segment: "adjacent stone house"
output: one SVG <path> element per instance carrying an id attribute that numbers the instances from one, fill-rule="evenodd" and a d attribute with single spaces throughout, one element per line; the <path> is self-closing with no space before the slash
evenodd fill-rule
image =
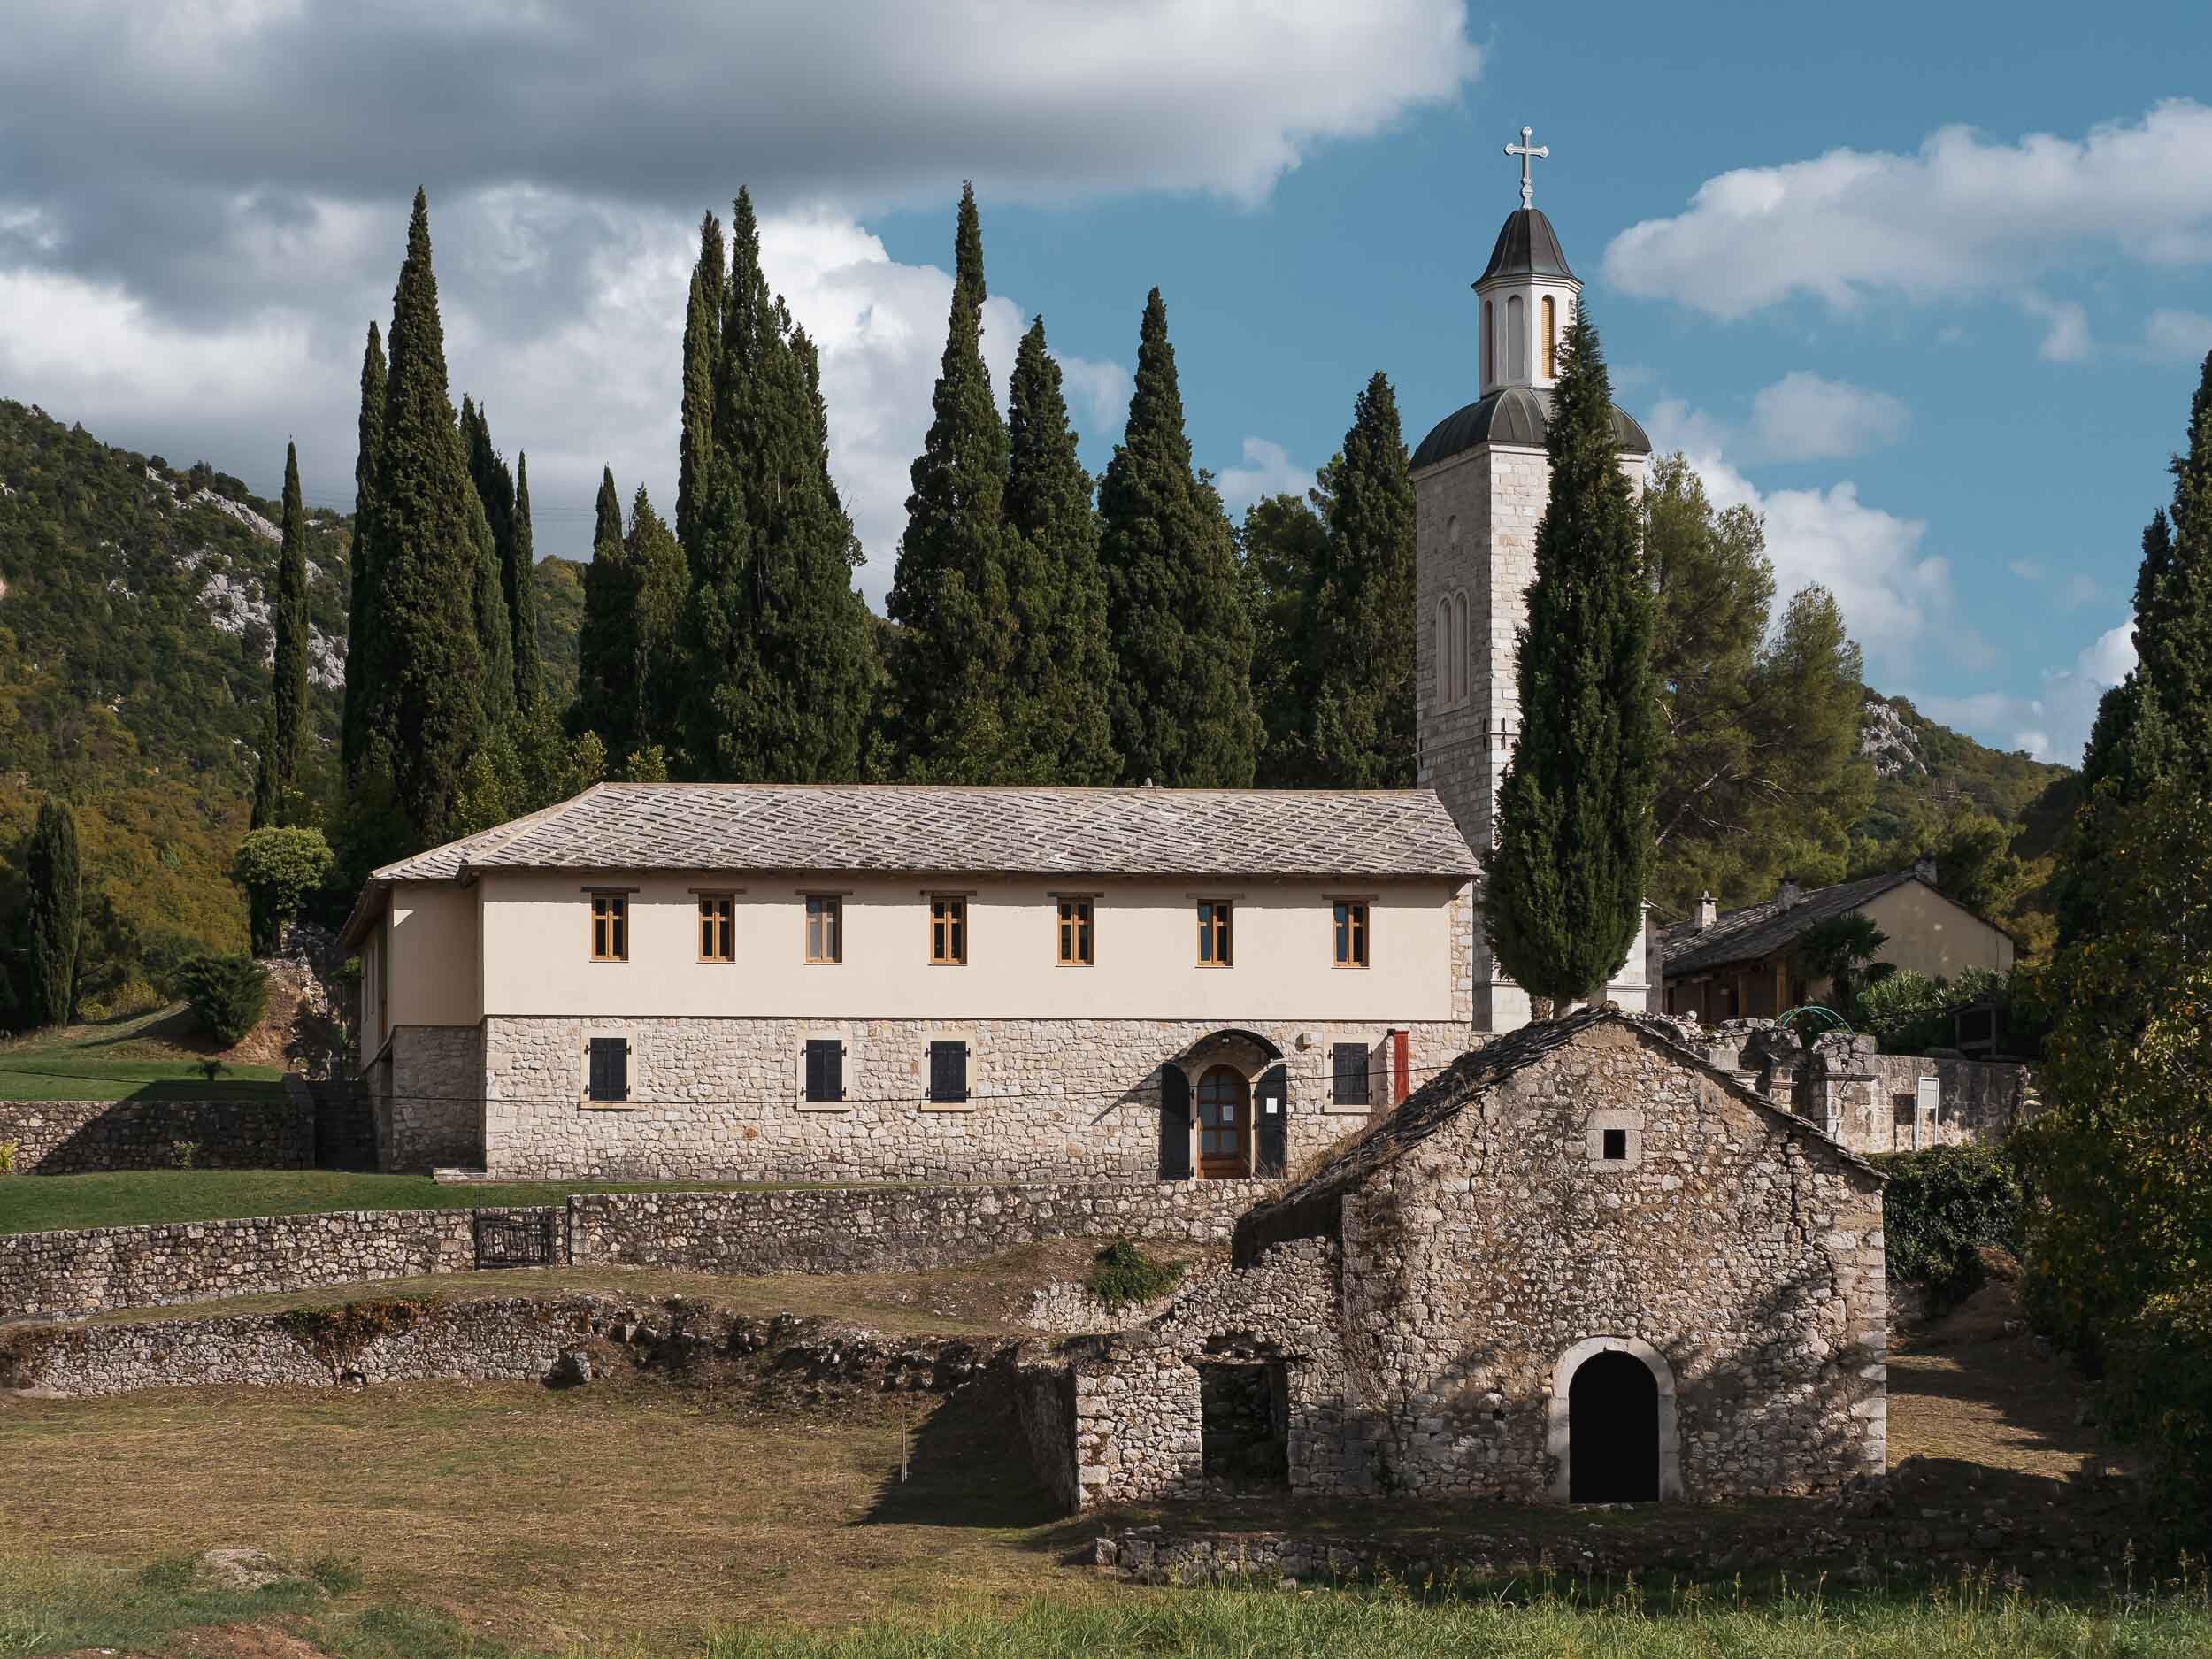
<path id="1" fill-rule="evenodd" d="M 1092 1506 L 1272 1482 L 1301 1494 L 1609 1502 L 1815 1493 L 1879 1475 L 1885 1466 L 1886 1313 L 1880 1177 L 1822 1132 L 1682 1047 L 1668 1022 L 1603 1008 L 1527 1028 L 1467 1055 L 1311 1176 L 1249 1210 L 1237 1226 L 1234 1265 L 1205 1277 L 1148 1325 L 1070 1344 L 1025 1394 L 1025 1417 L 1048 1479 L 1072 1505 Z"/>
<path id="2" fill-rule="evenodd" d="M 1709 1025 L 1741 1018 L 1768 1018 L 1830 995 L 1826 981 L 1809 978 L 1795 960 L 1796 948 L 1816 926 L 1845 916 L 1863 916 L 1873 921 L 1886 937 L 1877 959 L 1932 979 L 1950 979 L 1971 968 L 2007 972 L 2014 962 L 2016 945 L 2010 934 L 1940 893 L 1934 862 L 1924 859 L 1906 869 L 1804 891 L 1793 878 L 1784 877 L 1773 899 L 1724 913 L 1706 896 L 1694 917 L 1661 930 L 1655 939 L 1665 1014 L 1694 1017 Z"/>
<path id="3" fill-rule="evenodd" d="M 376 871 L 343 934 L 362 964 L 361 1048 L 386 1168 L 467 1165 L 502 1178 L 1110 1180 L 1269 1177 L 1358 1127 L 1465 1050 L 1471 1026 L 1474 855 L 1433 792 L 603 784 L 547 810 Z"/>

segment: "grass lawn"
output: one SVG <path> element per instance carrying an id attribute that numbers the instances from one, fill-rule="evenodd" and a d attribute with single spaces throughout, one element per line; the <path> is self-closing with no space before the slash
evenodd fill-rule
<path id="1" fill-rule="evenodd" d="M 362 1210 L 398 1210 L 557 1204 L 577 1192 L 746 1190 L 738 1187 L 689 1183 L 634 1184 L 571 1182 L 518 1184 L 440 1184 L 427 1176 L 332 1171 L 161 1170 L 0 1179 L 0 1233 Z"/>
<path id="2" fill-rule="evenodd" d="M 184 1031 L 175 1009 L 168 1009 L 121 1020 L 37 1033 L 0 1044 L 0 1099 L 117 1101 L 161 1099 L 282 1100 L 281 1070 L 273 1066 L 224 1063 L 214 1079 L 207 1077 L 204 1040 L 196 1043 Z"/>

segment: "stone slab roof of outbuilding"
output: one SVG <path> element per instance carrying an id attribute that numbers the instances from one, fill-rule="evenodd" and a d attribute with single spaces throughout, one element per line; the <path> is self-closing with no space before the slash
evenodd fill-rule
<path id="1" fill-rule="evenodd" d="M 1476 857 L 1433 790 L 1327 791 L 942 787 L 896 785 L 600 784 L 564 803 L 377 870 L 380 881 L 435 880 L 491 869 L 687 870 L 875 873 L 1309 877 L 1472 877 Z"/>
<path id="2" fill-rule="evenodd" d="M 1692 920 L 1671 924 L 1659 934 L 1663 975 L 1669 978 L 1740 963 L 1756 961 L 1790 946 L 1823 922 L 1852 913 L 1882 895 L 1916 880 L 1969 916 L 1976 914 L 1941 895 L 1939 887 L 1909 868 L 1805 891 L 1794 903 L 1785 905 L 1777 898 L 1724 913 L 1709 927 L 1700 930 Z M 1996 931 L 2007 932 L 1985 918 L 1974 917 Z"/>
<path id="3" fill-rule="evenodd" d="M 1570 1046 L 1596 1026 L 1622 1025 L 1678 1064 L 1713 1080 L 1735 1098 L 1870 1177 L 1882 1179 L 1876 1167 L 1828 1134 L 1823 1127 L 1758 1093 L 1680 1042 L 1671 1023 L 1659 1017 L 1632 1014 L 1608 1004 L 1531 1025 L 1465 1054 L 1415 1092 L 1394 1111 L 1302 1181 L 1254 1206 L 1237 1224 L 1238 1258 L 1245 1261 L 1255 1245 L 1332 1230 L 1341 1197 L 1445 1127 L 1491 1089 L 1527 1067 Z"/>

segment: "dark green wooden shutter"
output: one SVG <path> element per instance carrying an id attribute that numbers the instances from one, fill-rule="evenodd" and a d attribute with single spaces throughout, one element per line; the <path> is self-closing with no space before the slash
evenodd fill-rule
<path id="1" fill-rule="evenodd" d="M 1192 1179 L 1192 1145 L 1188 1079 L 1179 1066 L 1170 1064 L 1160 1069 L 1161 1106 L 1159 1130 L 1159 1171 L 1161 1179 Z"/>
<path id="2" fill-rule="evenodd" d="M 811 1102 L 838 1102 L 844 1099 L 842 1071 L 844 1044 L 836 1039 L 813 1039 L 807 1041 L 805 1047 L 805 1098 Z"/>
<path id="3" fill-rule="evenodd" d="M 935 1102 L 963 1102 L 969 1099 L 967 1075 L 968 1048 L 964 1042 L 955 1041 L 935 1041 L 931 1045 L 931 1069 L 930 1098 Z"/>
<path id="4" fill-rule="evenodd" d="M 589 1097 L 596 1101 L 616 1101 L 626 1099 L 629 1094 L 628 1075 L 629 1044 L 626 1039 L 616 1037 L 595 1037 L 589 1041 Z"/>
<path id="5" fill-rule="evenodd" d="M 1279 1063 L 1261 1076 L 1256 1094 L 1256 1113 L 1255 1174 L 1261 1179 L 1280 1179 L 1286 1171 L 1287 1124 L 1287 1067 Z"/>
<path id="6" fill-rule="evenodd" d="M 1337 1105 L 1370 1103 L 1370 1055 L 1366 1046 L 1357 1043 L 1340 1043 L 1333 1045 L 1333 1099 Z"/>

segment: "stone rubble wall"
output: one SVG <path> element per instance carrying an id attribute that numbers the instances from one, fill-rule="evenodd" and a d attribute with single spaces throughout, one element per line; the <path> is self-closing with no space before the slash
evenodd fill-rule
<path id="1" fill-rule="evenodd" d="M 313 1156 L 312 1110 L 289 1091 L 283 1101 L 163 1099 L 113 1101 L 0 1101 L 0 1142 L 15 1142 L 14 1173 L 50 1175 L 169 1168 L 290 1169 L 311 1167 Z"/>
<path id="2" fill-rule="evenodd" d="M 0 1235 L 0 1318 L 75 1317 L 119 1310 L 206 1302 L 235 1296 L 469 1271 L 476 1265 L 472 1210 L 364 1211 Z"/>
<path id="3" fill-rule="evenodd" d="M 546 1378 L 564 1352 L 590 1330 L 602 1304 L 594 1297 L 473 1299 L 457 1302 L 360 1302 L 343 1309 L 189 1320 L 90 1325 L 18 1333 L 0 1348 L 0 1386 L 63 1397 L 116 1394 L 165 1386 L 290 1385 L 311 1386 L 429 1379 L 534 1380 Z"/>
<path id="4" fill-rule="evenodd" d="M 379 1168 L 389 1172 L 424 1172 L 437 1167 L 481 1168 L 486 1161 L 484 1123 L 484 1032 L 480 1026 L 396 1026 L 384 1052 L 364 1071 L 376 1130 Z"/>
<path id="5" fill-rule="evenodd" d="M 1199 1182 L 1148 1186 L 864 1187 L 741 1192 L 575 1194 L 562 1207 L 481 1211 L 490 1216 L 553 1217 L 555 1264 L 649 1266 L 738 1274 L 915 1271 L 982 1259 L 1018 1245 L 1069 1237 L 1123 1237 L 1150 1242 L 1220 1246 L 1228 1240 L 1237 1217 L 1269 1188 L 1257 1182 Z M 353 1212 L 0 1235 L 0 1317 L 50 1318 L 476 1270 L 475 1210 Z"/>
<path id="6" fill-rule="evenodd" d="M 1219 1245 L 1229 1240 L 1237 1217 L 1270 1189 L 1269 1183 L 1206 1180 L 1135 1186 L 1066 1184 L 1047 1187 L 887 1187 L 699 1193 L 579 1194 L 569 1200 L 571 1258 L 576 1265 L 645 1266 L 738 1274 L 922 1271 L 979 1260 L 1019 1245 L 1068 1237 L 1124 1237 L 1141 1241 Z"/>
<path id="7" fill-rule="evenodd" d="M 1230 1021 L 652 1018 L 595 1019 L 493 1017 L 484 1023 L 483 1131 L 493 1179 L 710 1179 L 758 1181 L 1153 1181 L 1159 1174 L 1159 1075 L 1162 1064 Z M 1331 1043 L 1382 1044 L 1380 1024 L 1253 1022 L 1288 1058 L 1288 1167 L 1365 1125 L 1369 1114 L 1325 1110 Z M 586 1036 L 623 1035 L 630 1041 L 631 1101 L 611 1107 L 582 1100 Z M 801 1100 L 803 1041 L 827 1036 L 844 1041 L 847 1102 L 826 1110 Z M 957 1036 L 970 1044 L 972 1102 L 949 1109 L 926 1101 L 929 1042 Z M 1411 1087 L 1456 1058 L 1471 1041 L 1463 1020 L 1408 1025 Z M 1386 1102 L 1387 1056 L 1377 1059 L 1371 1079 L 1378 1107 Z M 399 1114 L 411 1083 L 396 1074 L 389 1085 Z M 1472 910 L 1465 891 L 1454 902 L 1465 934 Z"/>

